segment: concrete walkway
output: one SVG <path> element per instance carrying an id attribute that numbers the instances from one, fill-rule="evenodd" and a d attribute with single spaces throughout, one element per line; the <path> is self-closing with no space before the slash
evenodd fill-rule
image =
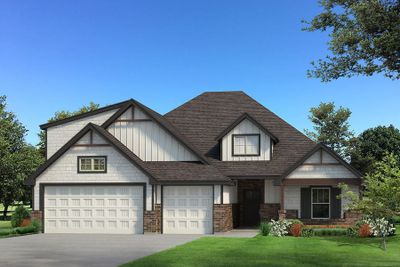
<path id="1" fill-rule="evenodd" d="M 110 267 L 119 265 L 154 253 L 163 250 L 177 246 L 201 237 L 201 235 L 162 235 L 156 234 L 134 235 L 109 235 L 69 234 L 38 234 L 25 236 L 0 239 L 0 266 L 37 267 L 58 266 L 62 267 L 77 266 L 83 266 Z"/>

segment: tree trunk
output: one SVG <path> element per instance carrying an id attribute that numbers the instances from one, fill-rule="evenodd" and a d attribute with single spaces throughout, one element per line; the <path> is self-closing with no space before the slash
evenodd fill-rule
<path id="1" fill-rule="evenodd" d="M 8 211 L 8 207 L 10 207 L 8 205 L 4 205 L 3 216 L 3 220 L 6 220 L 7 215 Z"/>
<path id="2" fill-rule="evenodd" d="M 384 251 L 386 251 L 387 246 L 386 243 L 386 236 L 384 236 L 382 240 L 382 246 Z"/>

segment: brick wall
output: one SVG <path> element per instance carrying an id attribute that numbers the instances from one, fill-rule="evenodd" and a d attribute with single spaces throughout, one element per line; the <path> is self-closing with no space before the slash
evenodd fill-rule
<path id="1" fill-rule="evenodd" d="M 233 204 L 214 204 L 214 232 L 225 232 L 233 229 Z"/>
<path id="2" fill-rule="evenodd" d="M 159 204 L 155 204 L 154 206 L 154 210 L 152 211 L 145 211 L 144 214 L 144 232 L 160 233 L 161 231 L 161 205 Z"/>
<path id="3" fill-rule="evenodd" d="M 262 203 L 264 204 L 260 204 L 260 217 L 261 221 L 269 221 L 272 219 L 277 220 L 278 218 L 279 217 L 278 212 L 280 208 L 280 204 L 279 203 L 273 204 L 266 204 Z"/>

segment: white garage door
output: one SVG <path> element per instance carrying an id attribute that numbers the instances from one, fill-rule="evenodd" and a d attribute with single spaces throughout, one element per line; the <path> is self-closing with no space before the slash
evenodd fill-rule
<path id="1" fill-rule="evenodd" d="M 143 233 L 143 186 L 45 186 L 44 198 L 45 202 L 44 221 L 46 233 L 99 233 L 122 234 L 134 234 Z"/>
<path id="2" fill-rule="evenodd" d="M 163 233 L 178 234 L 212 234 L 213 230 L 213 191 L 211 186 L 163 186 Z"/>

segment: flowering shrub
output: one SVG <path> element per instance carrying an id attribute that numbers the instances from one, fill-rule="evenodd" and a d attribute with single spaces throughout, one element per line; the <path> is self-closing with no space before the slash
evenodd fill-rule
<path id="1" fill-rule="evenodd" d="M 304 237 L 311 237 L 315 235 L 313 234 L 315 234 L 313 229 L 311 228 L 303 228 L 301 231 L 301 236 Z"/>
<path id="2" fill-rule="evenodd" d="M 281 220 L 275 221 L 276 220 L 271 220 L 271 226 L 270 235 L 275 236 L 281 237 L 287 235 L 288 233 L 289 227 L 290 227 L 292 223 L 289 221 L 285 220 Z"/>
<path id="3" fill-rule="evenodd" d="M 361 225 L 358 230 L 358 235 L 361 237 L 367 237 L 371 236 L 372 232 L 370 225 L 366 223 L 365 223 Z"/>
<path id="4" fill-rule="evenodd" d="M 385 237 L 390 236 L 395 234 L 396 229 L 393 224 L 390 224 L 389 221 L 384 218 L 379 218 L 375 219 L 368 217 L 367 217 L 362 221 L 367 224 L 371 227 L 371 229 L 372 235 L 378 237 Z"/>

